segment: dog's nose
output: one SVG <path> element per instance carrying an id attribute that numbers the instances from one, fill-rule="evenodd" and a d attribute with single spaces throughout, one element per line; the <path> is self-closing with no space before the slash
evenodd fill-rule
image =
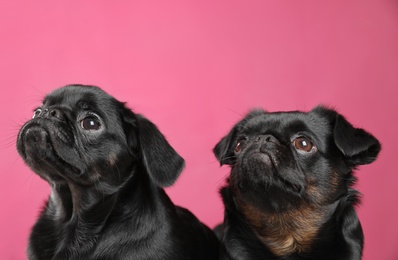
<path id="1" fill-rule="evenodd" d="M 54 109 L 50 109 L 49 114 L 50 117 L 55 117 L 61 120 L 65 119 L 64 118 L 64 115 L 63 114 L 59 109 L 53 108 Z"/>
<path id="2" fill-rule="evenodd" d="M 64 116 L 62 112 L 59 109 L 55 108 L 49 108 L 51 109 L 46 109 L 41 113 L 41 117 L 50 118 L 54 117 L 61 120 L 64 120 Z"/>
<path id="3" fill-rule="evenodd" d="M 280 144 L 279 140 L 275 137 L 274 136 L 269 134 L 264 134 L 266 135 L 261 135 L 257 136 L 256 140 L 257 142 L 261 141 L 266 143 L 271 142 L 276 144 Z"/>

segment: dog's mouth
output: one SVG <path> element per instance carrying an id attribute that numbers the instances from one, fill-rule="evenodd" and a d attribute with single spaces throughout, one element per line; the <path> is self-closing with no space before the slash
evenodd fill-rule
<path id="1" fill-rule="evenodd" d="M 276 171 L 277 167 L 279 164 L 278 159 L 272 153 L 264 152 L 257 152 L 253 154 L 250 157 L 251 160 L 261 160 L 266 166 L 270 168 L 274 171 Z"/>
<path id="2" fill-rule="evenodd" d="M 301 178 L 291 169 L 293 168 L 289 163 L 283 155 L 271 152 L 254 152 L 246 157 L 242 162 L 245 174 L 240 177 L 240 179 L 244 178 L 249 183 L 257 183 L 257 185 L 269 187 L 270 186 L 278 187 L 280 189 L 292 192 L 296 194 L 301 194 L 304 189 Z"/>
<path id="3" fill-rule="evenodd" d="M 79 167 L 69 162 L 69 157 L 76 152 L 69 147 L 71 143 L 70 137 L 64 130 L 57 128 L 53 125 L 49 126 L 48 123 L 42 124 L 36 121 L 31 121 L 30 123 L 26 124 L 19 134 L 17 144 L 17 149 L 26 163 L 34 169 L 41 169 L 47 173 L 52 173 L 54 169 L 59 169 L 55 172 L 69 172 L 80 175 L 82 171 Z"/>
<path id="4" fill-rule="evenodd" d="M 251 154 L 247 156 L 247 157 L 243 162 L 244 165 L 246 165 L 254 170 L 259 170 L 263 172 L 267 175 L 273 175 L 278 173 L 278 169 L 280 165 L 280 159 L 276 157 L 274 153 L 268 152 L 255 152 Z"/>

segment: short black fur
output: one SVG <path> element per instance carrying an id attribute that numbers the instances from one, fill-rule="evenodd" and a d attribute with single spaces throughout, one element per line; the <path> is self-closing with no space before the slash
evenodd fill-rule
<path id="1" fill-rule="evenodd" d="M 221 189 L 221 193 L 225 207 L 224 224 L 216 229 L 222 242 L 221 251 L 221 259 L 322 259 L 361 260 L 364 240 L 362 229 L 354 207 L 359 203 L 359 194 L 353 187 L 355 180 L 354 171 L 357 166 L 370 163 L 376 159 L 381 147 L 377 139 L 363 129 L 353 127 L 344 117 L 333 110 L 320 106 L 307 113 L 298 111 L 269 113 L 259 109 L 251 112 L 233 127 L 229 134 L 222 138 L 213 150 L 221 165 L 226 164 L 231 166 L 231 172 L 226 186 Z"/>
<path id="2" fill-rule="evenodd" d="M 56 90 L 46 96 L 41 107 L 35 110 L 34 118 L 29 121 L 21 128 L 17 142 L 17 150 L 26 163 L 33 171 L 50 184 L 52 190 L 49 198 L 31 233 L 28 249 L 28 258 L 32 260 L 44 259 L 217 259 L 218 251 L 218 241 L 212 232 L 187 210 L 174 205 L 164 191 L 162 187 L 170 186 L 175 182 L 184 166 L 184 161 L 170 145 L 154 124 L 141 115 L 136 115 L 123 104 L 95 86 L 70 85 Z"/>

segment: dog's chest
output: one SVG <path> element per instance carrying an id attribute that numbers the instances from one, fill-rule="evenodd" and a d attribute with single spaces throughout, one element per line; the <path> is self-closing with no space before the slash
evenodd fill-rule
<path id="1" fill-rule="evenodd" d="M 303 253 L 310 252 L 312 246 L 324 219 L 324 212 L 320 211 L 315 211 L 311 208 L 302 208 L 298 210 L 291 211 L 284 213 L 273 214 L 261 212 L 247 204 L 241 205 L 240 206 L 241 211 L 252 228 L 258 239 L 274 254 L 278 256 L 284 256 Z"/>

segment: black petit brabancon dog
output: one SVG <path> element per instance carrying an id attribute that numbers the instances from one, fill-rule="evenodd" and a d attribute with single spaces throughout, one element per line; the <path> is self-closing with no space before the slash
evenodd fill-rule
<path id="1" fill-rule="evenodd" d="M 357 166 L 371 163 L 375 160 L 380 150 L 380 144 L 372 135 L 361 129 L 353 127 L 344 117 L 333 110 L 322 107 L 318 107 L 307 113 L 301 112 L 283 112 L 269 113 L 262 110 L 254 110 L 234 126 L 232 130 L 214 147 L 214 152 L 221 165 L 226 164 L 231 166 L 231 172 L 226 185 L 221 191 L 225 207 L 225 216 L 222 234 L 222 259 L 331 259 L 336 260 L 361 259 L 364 239 L 362 229 L 354 207 L 359 203 L 359 193 L 351 187 L 356 183 L 353 171 Z"/>
<path id="2" fill-rule="evenodd" d="M 30 260 L 55 259 L 185 259 L 218 259 L 218 241 L 213 232 L 197 220 L 188 210 L 174 206 L 162 188 L 174 184 L 184 165 L 184 161 L 170 145 L 154 124 L 142 116 L 135 114 L 122 103 L 98 88 L 91 86 L 71 85 L 56 90 L 46 96 L 41 106 L 35 110 L 33 118 L 21 128 L 17 142 L 17 150 L 26 163 L 33 171 L 50 184 L 52 191 L 47 203 L 32 231 L 28 248 L 28 256 Z"/>

